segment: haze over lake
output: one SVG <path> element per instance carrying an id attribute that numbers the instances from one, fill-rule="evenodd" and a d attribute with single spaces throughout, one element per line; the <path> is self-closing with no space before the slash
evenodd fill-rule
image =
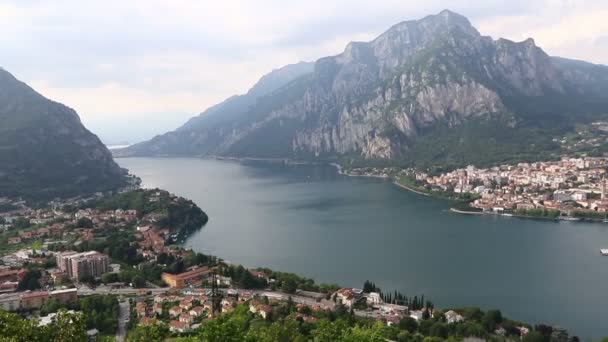
<path id="1" fill-rule="evenodd" d="M 319 282 L 328 282 L 360 288 L 368 278 L 387 291 L 397 290 L 410 296 L 423 294 L 438 306 L 476 306 L 501 309 L 508 317 L 532 323 L 551 323 L 563 326 L 579 336 L 597 338 L 608 333 L 606 314 L 608 310 L 608 257 L 600 257 L 599 248 L 608 247 L 608 223 L 559 222 L 486 216 L 461 215 L 447 212 L 449 203 L 408 192 L 382 180 L 341 176 L 330 166 L 288 165 L 181 158 L 117 158 L 119 164 L 142 178 L 144 187 L 159 187 L 193 200 L 210 216 L 210 222 L 184 244 L 188 247 L 251 267 L 262 266 L 312 277 Z"/>

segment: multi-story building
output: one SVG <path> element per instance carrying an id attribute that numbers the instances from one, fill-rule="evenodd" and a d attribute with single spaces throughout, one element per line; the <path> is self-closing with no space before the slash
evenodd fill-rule
<path id="1" fill-rule="evenodd" d="M 96 251 L 88 251 L 83 253 L 67 252 L 61 253 L 57 255 L 57 263 L 60 269 L 67 274 L 70 278 L 79 279 L 85 276 L 99 277 L 104 273 L 108 272 L 109 266 L 109 259 L 107 256 Z"/>

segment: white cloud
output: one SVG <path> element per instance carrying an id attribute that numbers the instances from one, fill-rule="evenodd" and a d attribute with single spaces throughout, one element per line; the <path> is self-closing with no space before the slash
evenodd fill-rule
<path id="1" fill-rule="evenodd" d="M 77 109 L 89 127 L 105 136 L 113 135 L 106 122 L 112 120 L 114 127 L 137 125 L 152 133 L 172 129 L 189 117 L 235 93 L 243 93 L 263 74 L 282 65 L 339 53 L 349 41 L 371 39 L 399 21 L 413 19 L 438 12 L 446 6 L 445 0 L 428 0 L 424 2 L 396 0 L 309 0 L 207 1 L 185 0 L 80 1 L 75 0 L 35 1 L 0 1 L 0 64 L 44 94 Z M 449 8 L 469 17 L 483 34 L 519 40 L 531 37 L 550 53 L 608 64 L 608 44 L 603 37 L 608 31 L 608 2 L 604 0 L 478 0 L 452 0 Z"/>

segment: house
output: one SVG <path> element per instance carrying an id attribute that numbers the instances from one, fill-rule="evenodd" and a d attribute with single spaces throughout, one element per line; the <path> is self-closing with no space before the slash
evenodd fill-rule
<path id="1" fill-rule="evenodd" d="M 263 317 L 264 319 L 268 319 L 272 313 L 272 307 L 268 305 L 263 304 L 258 307 L 258 312 L 262 318 Z"/>
<path id="2" fill-rule="evenodd" d="M 75 288 L 71 288 L 67 289 L 51 291 L 50 293 L 50 297 L 57 300 L 59 303 L 64 305 L 67 304 L 71 303 L 76 302 L 77 298 L 77 289 Z"/>
<path id="3" fill-rule="evenodd" d="M 394 326 L 398 325 L 401 320 L 401 317 L 396 315 L 391 315 L 386 317 L 386 324 L 389 326 Z"/>
<path id="4" fill-rule="evenodd" d="M 190 327 L 188 323 L 184 323 L 176 320 L 172 320 L 169 325 L 169 329 L 171 332 L 175 332 L 182 333 L 190 331 Z"/>
<path id="5" fill-rule="evenodd" d="M 184 312 L 185 313 L 181 313 L 179 317 L 179 321 L 185 323 L 191 324 L 194 320 L 194 317 L 192 316 L 188 313 Z"/>
<path id="6" fill-rule="evenodd" d="M 449 324 L 456 323 L 464 321 L 464 318 L 459 314 L 452 310 L 450 310 L 444 313 L 447 323 Z"/>
<path id="7" fill-rule="evenodd" d="M 17 244 L 21 243 L 21 238 L 19 237 L 12 237 L 8 238 L 8 244 L 11 245 Z"/>
<path id="8" fill-rule="evenodd" d="M 178 306 L 175 306 L 169 309 L 169 315 L 173 317 L 176 317 L 180 315 L 182 311 L 182 308 Z"/>
<path id="9" fill-rule="evenodd" d="M 19 296 L 17 295 L 3 295 L 1 296 L 0 297 L 0 308 L 6 311 L 16 311 L 21 308 L 20 307 L 21 301 Z"/>
<path id="10" fill-rule="evenodd" d="M 142 317 L 141 319 L 140 317 L 139 324 L 141 326 L 147 326 L 151 325 L 156 321 L 152 318 L 148 317 Z"/>
<path id="11" fill-rule="evenodd" d="M 204 314 L 205 308 L 201 306 L 197 306 L 197 307 L 192 308 L 189 312 L 190 315 L 194 317 L 199 317 Z"/>
<path id="12" fill-rule="evenodd" d="M 49 293 L 46 291 L 41 291 L 39 292 L 28 292 L 24 293 L 21 297 L 21 308 L 26 310 L 39 309 L 44 305 L 49 298 Z"/>
<path id="13" fill-rule="evenodd" d="M 199 267 L 183 273 L 178 274 L 162 273 L 161 277 L 163 281 L 173 288 L 181 288 L 191 283 L 201 279 L 210 274 L 213 270 L 208 267 Z"/>
<path id="14" fill-rule="evenodd" d="M 410 317 L 416 320 L 417 321 L 421 321 L 423 318 L 423 312 L 420 310 L 412 310 L 414 311 L 410 311 Z"/>
<path id="15" fill-rule="evenodd" d="M 183 309 L 184 310 L 188 310 L 192 308 L 192 302 L 188 300 L 183 300 L 179 303 L 179 307 Z"/>
<path id="16" fill-rule="evenodd" d="M 213 306 L 211 301 L 205 301 L 202 306 L 203 306 L 204 309 L 210 312 L 213 310 Z"/>
<path id="17" fill-rule="evenodd" d="M 346 288 L 342 288 L 337 291 L 335 295 L 337 300 L 338 301 L 342 304 L 348 307 L 352 307 L 355 303 L 355 295 L 352 289 Z"/>
<path id="18" fill-rule="evenodd" d="M 163 307 L 162 303 L 156 303 L 154 304 L 153 305 L 153 313 L 160 316 L 163 312 Z"/>
<path id="19" fill-rule="evenodd" d="M 99 334 L 99 333 L 98 329 L 94 328 L 86 331 L 87 339 L 87 341 L 93 342 L 98 340 Z"/>
<path id="20" fill-rule="evenodd" d="M 136 311 L 138 317 L 142 317 L 146 316 L 146 303 L 144 302 L 138 302 L 136 305 L 135 311 Z"/>
<path id="21" fill-rule="evenodd" d="M 303 315 L 301 314 L 297 316 L 297 319 L 307 323 L 313 323 L 317 322 L 317 318 L 312 316 L 307 315 Z"/>
<path id="22" fill-rule="evenodd" d="M 226 286 L 230 286 L 232 284 L 232 280 L 230 277 L 218 276 L 217 275 L 216 281 L 218 286 L 222 286 L 222 285 Z"/>
<path id="23" fill-rule="evenodd" d="M 383 301 L 379 293 L 375 292 L 372 292 L 366 295 L 366 300 L 368 304 L 373 305 L 381 304 Z"/>
<path id="24" fill-rule="evenodd" d="M 515 328 L 518 329 L 520 333 L 520 336 L 524 336 L 528 334 L 530 331 L 530 329 L 526 327 L 522 326 L 519 326 Z"/>
<path id="25" fill-rule="evenodd" d="M 264 280 L 269 281 L 270 280 L 268 276 L 263 272 L 256 270 L 250 270 L 248 271 L 252 274 L 251 275 L 257 278 L 266 279 Z"/>

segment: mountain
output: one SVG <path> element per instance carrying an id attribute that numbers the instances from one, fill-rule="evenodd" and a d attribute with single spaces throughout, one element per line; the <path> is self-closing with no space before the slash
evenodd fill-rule
<path id="1" fill-rule="evenodd" d="M 572 130 L 577 123 L 604 118 L 608 111 L 608 68 L 583 62 L 550 57 L 530 39 L 518 42 L 482 36 L 465 17 L 447 10 L 420 20 L 400 22 L 372 41 L 349 43 L 342 54 L 317 60 L 311 72 L 293 73 L 281 78 L 285 84 L 260 92 L 250 91 L 247 95 L 232 98 L 210 109 L 177 130 L 117 152 L 118 156 L 147 155 L 208 155 L 244 157 L 311 159 L 336 159 L 348 157 L 361 162 L 379 162 L 386 161 L 428 166 L 474 163 L 480 164 L 544 158 L 561 151 L 554 138 Z M 274 71 L 276 77 L 286 70 Z"/>
<path id="2" fill-rule="evenodd" d="M 125 183 L 125 171 L 114 162 L 111 154 L 96 136 L 84 127 L 75 111 L 61 104 L 47 99 L 0 67 L 0 196 L 22 196 L 29 199 L 46 199 L 58 196 L 73 196 L 116 188 Z"/>

